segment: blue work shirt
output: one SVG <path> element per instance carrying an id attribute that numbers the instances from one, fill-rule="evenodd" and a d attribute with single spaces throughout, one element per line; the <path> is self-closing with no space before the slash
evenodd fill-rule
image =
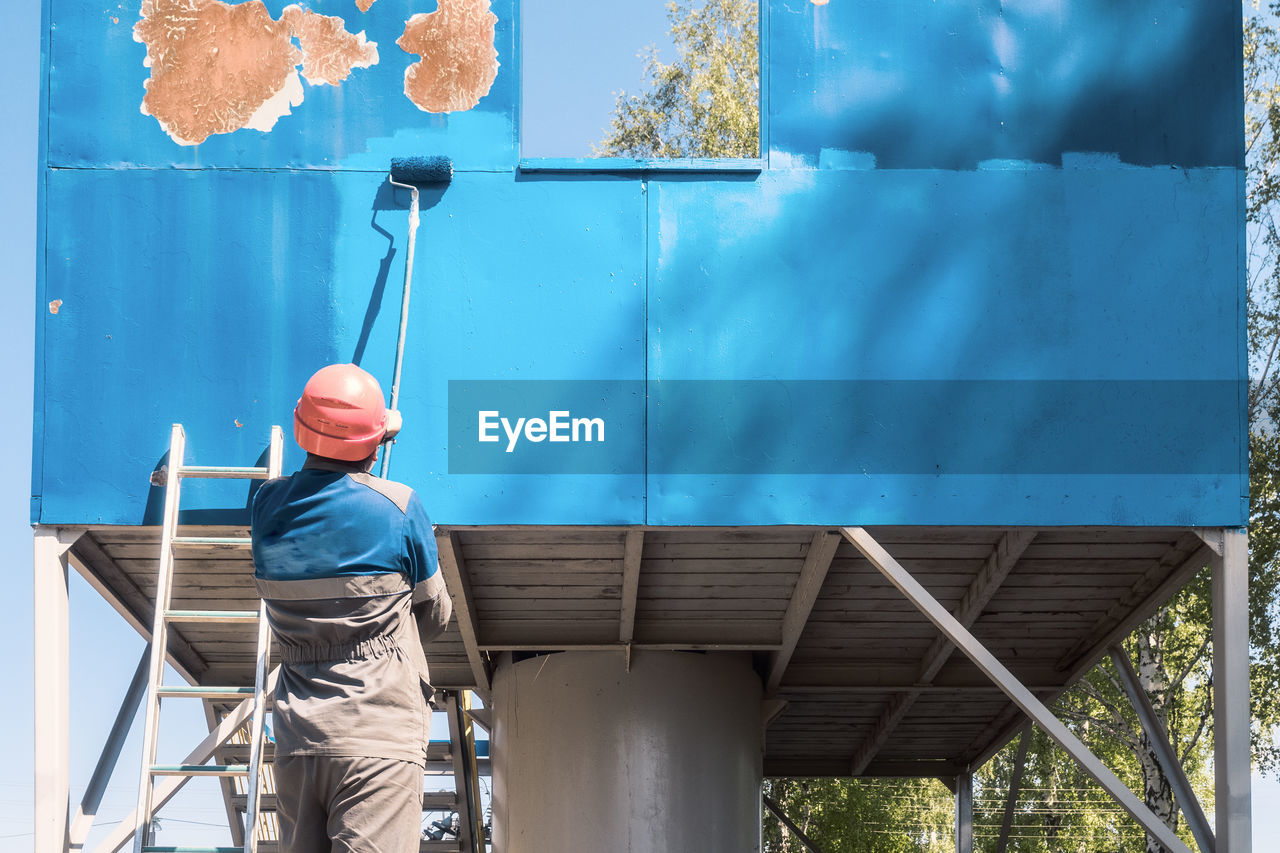
<path id="1" fill-rule="evenodd" d="M 256 494 L 251 512 L 255 580 L 277 640 L 281 665 L 273 715 L 277 755 L 336 755 L 399 759 L 424 764 L 429 731 L 431 686 L 423 644 L 443 632 L 453 609 L 438 568 L 436 545 L 429 520 L 416 493 L 407 486 L 365 473 L 361 466 L 311 456 L 300 472 L 265 483 Z"/>

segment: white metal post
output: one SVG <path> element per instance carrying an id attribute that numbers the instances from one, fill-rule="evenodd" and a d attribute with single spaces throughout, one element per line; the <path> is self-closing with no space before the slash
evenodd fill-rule
<path id="1" fill-rule="evenodd" d="M 1250 737 L 1248 549 L 1245 530 L 1223 530 L 1221 556 L 1213 562 L 1213 612 L 1216 823 L 1216 853 L 1251 853 L 1251 760 Z"/>
<path id="2" fill-rule="evenodd" d="M 68 535 L 58 528 L 36 527 L 34 543 L 34 787 L 35 800 L 34 847 L 36 853 L 53 853 L 67 850 L 69 813 L 69 706 L 69 652 Z"/>
<path id="3" fill-rule="evenodd" d="M 955 794 L 956 812 L 955 837 L 957 853 L 973 853 L 973 776 L 969 771 L 956 776 L 956 790 Z"/>

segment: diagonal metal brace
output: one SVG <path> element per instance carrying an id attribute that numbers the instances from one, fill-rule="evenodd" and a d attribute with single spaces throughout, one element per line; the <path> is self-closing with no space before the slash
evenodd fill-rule
<path id="1" fill-rule="evenodd" d="M 819 847 L 801 831 L 799 827 L 785 815 L 779 804 L 766 795 L 761 798 L 765 805 L 797 838 L 805 848 L 813 853 L 821 853 Z"/>
<path id="2" fill-rule="evenodd" d="M 1042 703 L 864 529 L 850 526 L 842 531 L 846 538 L 953 643 L 1017 705 L 1057 743 L 1075 759 L 1086 772 L 1117 800 L 1127 812 L 1172 853 L 1191 853 L 1190 848 L 1169 828 Z"/>
<path id="3" fill-rule="evenodd" d="M 1122 646 L 1112 646 L 1109 652 L 1122 684 L 1172 788 L 1176 801 L 1187 819 L 1189 828 L 1202 853 L 1215 853 L 1215 839 L 1205 814 L 1190 784 L 1171 744 L 1165 727 L 1160 721 L 1145 690 L 1141 686 L 1127 654 Z"/>

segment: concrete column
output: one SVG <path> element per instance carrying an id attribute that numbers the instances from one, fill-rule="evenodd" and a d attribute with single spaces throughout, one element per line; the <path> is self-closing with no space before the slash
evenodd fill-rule
<path id="1" fill-rule="evenodd" d="M 1213 613 L 1216 823 L 1216 853 L 1251 853 L 1251 779 L 1248 584 L 1247 536 L 1243 530 L 1224 530 L 1221 557 L 1213 565 Z"/>
<path id="2" fill-rule="evenodd" d="M 740 853 L 760 850 L 760 789 L 762 777 L 762 685 L 746 654 L 636 651 L 628 672 L 622 652 L 564 652 L 499 664 L 494 676 L 492 733 L 494 849 L 509 851 L 615 851 L 619 853 L 669 853 L 673 851 Z"/>

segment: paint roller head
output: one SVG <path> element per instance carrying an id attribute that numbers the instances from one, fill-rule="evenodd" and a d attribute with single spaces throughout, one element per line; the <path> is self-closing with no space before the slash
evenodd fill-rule
<path id="1" fill-rule="evenodd" d="M 420 156 L 400 158 L 392 158 L 390 172 L 392 180 L 402 183 L 421 184 L 435 184 L 450 183 L 453 173 L 451 160 L 447 157 L 436 155 L 434 156 Z"/>

